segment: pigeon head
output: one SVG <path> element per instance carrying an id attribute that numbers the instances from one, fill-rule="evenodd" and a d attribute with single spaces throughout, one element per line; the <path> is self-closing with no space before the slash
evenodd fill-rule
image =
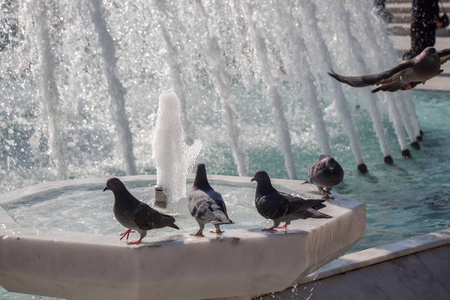
<path id="1" fill-rule="evenodd" d="M 415 62 L 433 61 L 434 60 L 439 57 L 435 48 L 433 47 L 427 47 L 419 54 L 414 58 Z"/>
<path id="2" fill-rule="evenodd" d="M 252 181 L 257 181 L 255 182 L 260 183 L 267 184 L 267 183 L 271 185 L 271 183 L 269 175 L 264 171 L 257 171 L 254 176 L 251 180 Z"/>
<path id="3" fill-rule="evenodd" d="M 276 193 L 278 193 L 276 189 L 272 186 L 270 178 L 268 174 L 264 171 L 257 171 L 251 181 L 256 181 L 257 183 L 255 197 L 255 201 L 259 201 L 260 197 L 271 194 Z"/>
<path id="4" fill-rule="evenodd" d="M 201 163 L 200 162 L 197 166 L 197 170 L 193 186 L 193 190 L 197 189 L 206 190 L 211 190 L 212 188 L 209 183 L 207 177 L 206 169 L 205 164 Z"/>
<path id="5" fill-rule="evenodd" d="M 428 47 L 424 49 L 424 51 L 427 55 L 431 55 L 436 54 L 436 49 L 433 47 Z"/>
<path id="6" fill-rule="evenodd" d="M 106 186 L 103 191 L 110 190 L 114 192 L 115 191 L 121 190 L 126 188 L 125 187 L 124 184 L 117 178 L 111 178 L 107 180 Z"/>
<path id="7" fill-rule="evenodd" d="M 336 161 L 331 157 L 327 157 L 319 162 L 319 168 L 322 167 L 326 168 L 324 169 L 330 169 L 328 170 L 332 173 L 336 165 Z"/>

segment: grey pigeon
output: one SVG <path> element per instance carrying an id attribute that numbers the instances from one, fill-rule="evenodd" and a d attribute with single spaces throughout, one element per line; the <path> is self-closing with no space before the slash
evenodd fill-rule
<path id="1" fill-rule="evenodd" d="M 438 52 L 432 47 L 427 47 L 417 56 L 409 60 L 403 62 L 393 68 L 383 72 L 375 74 L 362 76 L 344 76 L 336 74 L 332 69 L 328 74 L 337 80 L 354 87 L 363 87 L 371 85 L 382 85 L 371 91 L 375 93 L 379 91 L 385 91 L 394 92 L 400 90 L 409 90 L 421 83 L 425 84 L 426 81 L 443 72 L 440 68 L 442 64 L 443 64 L 450 59 L 450 49 L 445 49 Z"/>
<path id="2" fill-rule="evenodd" d="M 282 228 L 286 230 L 292 220 L 312 218 L 332 218 L 332 217 L 317 210 L 326 206 L 322 204 L 325 200 L 305 199 L 300 197 L 277 191 L 272 185 L 269 175 L 264 171 L 257 171 L 251 181 L 257 181 L 255 197 L 255 205 L 259 213 L 267 219 L 270 219 L 274 221 L 273 227 L 261 229 L 264 231 L 276 231 L 275 228 Z M 282 221 L 287 223 L 280 227 L 278 227 Z"/>
<path id="3" fill-rule="evenodd" d="M 328 196 L 331 192 L 332 187 L 340 183 L 343 179 L 344 175 L 344 171 L 340 164 L 332 157 L 328 155 L 320 155 L 317 161 L 310 167 L 308 175 L 308 182 L 317 186 L 318 190 L 322 192 L 326 195 L 325 198 L 332 198 Z"/>
<path id="4" fill-rule="evenodd" d="M 126 236 L 128 240 L 129 234 L 134 232 L 133 230 L 137 231 L 140 235 L 139 240 L 128 244 L 139 244 L 146 235 L 148 230 L 166 227 L 167 226 L 176 229 L 180 228 L 174 223 L 175 219 L 171 216 L 160 213 L 145 203 L 142 202 L 137 199 L 128 191 L 123 183 L 117 178 L 111 178 L 107 180 L 106 186 L 103 191 L 110 190 L 113 192 L 115 200 L 113 209 L 116 219 L 125 227 L 129 229 L 122 234 L 120 240 L 121 240 Z"/>
<path id="5" fill-rule="evenodd" d="M 192 190 L 189 192 L 188 199 L 188 208 L 191 214 L 197 221 L 200 227 L 198 231 L 191 235 L 198 236 L 203 236 L 203 231 L 206 223 L 212 223 L 216 229 L 215 233 L 220 234 L 224 232 L 220 230 L 220 225 L 225 224 L 234 224 L 228 217 L 225 203 L 220 193 L 216 192 L 210 185 L 207 178 L 205 164 L 198 164 L 195 178 Z"/>

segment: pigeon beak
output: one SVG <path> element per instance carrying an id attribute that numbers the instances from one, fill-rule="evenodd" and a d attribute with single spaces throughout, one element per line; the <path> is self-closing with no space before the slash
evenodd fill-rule
<path id="1" fill-rule="evenodd" d="M 103 192 L 109 189 L 107 186 L 103 189 Z"/>
<path id="2" fill-rule="evenodd" d="M 251 182 L 255 181 L 256 179 L 253 177 L 251 180 Z"/>

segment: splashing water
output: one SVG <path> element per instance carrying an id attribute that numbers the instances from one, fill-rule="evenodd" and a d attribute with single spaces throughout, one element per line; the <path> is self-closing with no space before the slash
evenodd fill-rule
<path id="1" fill-rule="evenodd" d="M 201 141 L 197 140 L 190 146 L 186 145 L 182 139 L 183 132 L 180 117 L 180 102 L 177 96 L 174 92 L 167 92 L 162 94 L 159 99 L 159 104 L 158 113 L 153 140 L 153 157 L 155 161 L 157 170 L 157 185 L 163 188 L 164 192 L 170 201 L 175 202 L 186 195 L 186 177 L 191 170 L 202 147 Z"/>
<path id="2" fill-rule="evenodd" d="M 368 89 L 361 89 L 356 93 L 325 74 L 330 69 L 351 76 L 354 72 L 375 71 L 398 64 L 398 59 L 382 23 L 369 6 L 344 0 L 298 1 L 285 0 L 281 6 L 271 1 L 206 1 L 162 3 L 158 1 L 108 2 L 94 1 L 46 2 L 43 10 L 36 9 L 32 1 L 11 2 L 8 14 L 17 20 L 17 34 L 12 35 L 0 54 L 0 87 L 2 91 L 1 142 L 4 146 L 0 158 L 0 191 L 7 191 L 44 180 L 156 173 L 156 165 L 150 136 L 154 136 L 158 98 L 162 91 L 175 90 L 180 101 L 180 117 L 184 143 L 191 145 L 197 139 L 204 143 L 199 157 L 213 173 L 246 176 L 259 169 L 267 168 L 266 155 L 271 155 L 271 163 L 278 166 L 272 176 L 294 178 L 309 165 L 308 157 L 326 153 L 361 164 L 367 159 L 355 122 L 357 115 L 352 108 L 358 106 L 370 112 L 371 117 L 366 121 L 374 128 L 383 157 L 399 148 L 384 138 L 384 132 L 394 127 L 402 151 L 415 140 L 419 127 L 409 92 L 371 96 Z M 43 51 L 40 32 L 47 28 L 48 51 Z M 339 154 L 348 144 L 354 158 Z M 46 83 L 51 85 L 50 95 L 44 94 Z M 379 43 L 368 42 L 375 37 Z"/>

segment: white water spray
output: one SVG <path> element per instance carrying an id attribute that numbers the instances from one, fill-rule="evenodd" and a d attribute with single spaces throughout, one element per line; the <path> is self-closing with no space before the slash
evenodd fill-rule
<path id="1" fill-rule="evenodd" d="M 227 66 L 222 55 L 222 51 L 218 42 L 218 38 L 215 33 L 209 21 L 209 17 L 206 12 L 200 0 L 196 0 L 196 4 L 198 8 L 198 12 L 206 29 L 206 41 L 207 45 L 205 52 L 213 79 L 215 87 L 217 88 L 221 101 L 223 111 L 222 114 L 231 144 L 231 148 L 234 159 L 237 165 L 238 172 L 240 176 L 248 176 L 248 159 L 247 154 L 244 148 L 244 143 L 241 137 L 240 119 L 236 107 L 236 99 L 231 88 L 231 79 L 229 75 L 226 71 Z"/>
<path id="2" fill-rule="evenodd" d="M 110 107 L 113 121 L 114 120 L 120 143 L 120 147 L 124 160 L 126 171 L 128 175 L 136 175 L 137 172 L 133 150 L 132 135 L 125 107 L 125 97 L 126 91 L 116 74 L 116 64 L 117 60 L 115 52 L 115 45 L 113 39 L 108 31 L 106 21 L 103 15 L 103 10 L 101 0 L 92 0 L 91 3 L 92 7 L 91 12 L 92 21 L 98 34 L 105 65 L 104 69 L 108 85 L 108 89 L 111 99 L 111 105 Z"/>
<path id="3" fill-rule="evenodd" d="M 319 101 L 320 97 L 320 91 L 314 75 L 311 71 L 313 69 L 307 56 L 306 45 L 301 33 L 297 30 L 299 26 L 295 26 L 291 12 L 292 8 L 289 1 L 285 0 L 282 4 L 277 6 L 280 25 L 276 37 L 278 40 L 278 44 L 282 44 L 282 39 L 287 39 L 291 47 L 290 52 L 287 46 L 280 49 L 282 57 L 286 59 L 285 64 L 289 80 L 293 86 L 301 82 L 304 100 L 306 101 L 310 114 L 313 120 L 315 137 L 320 146 L 322 154 L 332 155 L 332 151 L 329 142 L 329 138 L 324 119 L 323 109 Z"/>
<path id="4" fill-rule="evenodd" d="M 366 61 L 370 64 L 372 72 L 379 72 L 382 70 L 388 69 L 399 63 L 399 59 L 393 47 L 392 42 L 385 34 L 385 23 L 378 18 L 373 18 L 371 11 L 363 8 L 364 3 L 350 1 L 346 0 L 345 3 L 346 8 L 355 19 L 352 23 L 352 27 L 353 31 L 364 46 L 364 51 L 368 53 Z M 391 121 L 394 125 L 402 151 L 406 151 L 406 138 L 401 127 L 406 129 L 412 143 L 416 142 L 416 137 L 420 135 L 420 130 L 418 121 L 411 98 L 410 93 L 405 92 L 395 93 L 388 96 L 384 97 L 385 101 L 395 101 L 388 104 L 389 109 L 395 109 L 389 113 Z M 369 30 L 359 30 L 366 27 Z M 383 53 L 382 57 L 378 53 Z"/>
<path id="5" fill-rule="evenodd" d="M 40 26 L 38 11 L 34 11 L 30 1 L 20 2 L 17 19 L 21 38 L 17 37 L 0 52 L 1 76 L 0 86 L 5 97 L 0 115 L 5 121 L 0 128 L 9 149 L 0 158 L 0 165 L 1 187 L 16 188 L 28 183 L 55 179 L 56 168 L 65 169 L 57 160 L 64 157 L 70 168 L 71 178 L 133 174 L 138 162 L 140 173 L 152 172 L 155 168 L 148 134 L 153 133 L 158 101 L 144 101 L 158 98 L 162 91 L 174 89 L 180 98 L 181 122 L 187 144 L 197 138 L 205 143 L 202 159 L 216 173 L 245 175 L 246 171 L 273 167 L 278 176 L 305 174 L 305 162 L 321 153 L 332 152 L 339 159 L 347 158 L 340 151 L 350 145 L 354 159 L 359 164 L 364 162 L 355 122 L 369 122 L 376 132 L 379 143 L 363 146 L 367 149 L 380 146 L 384 155 L 390 151 L 383 137 L 383 118 L 388 112 L 402 150 L 406 150 L 405 127 L 408 131 L 408 138 L 418 135 L 419 127 L 409 93 L 377 94 L 378 99 L 385 101 L 389 110 L 375 104 L 368 90 L 351 89 L 325 74 L 330 69 L 351 71 L 359 60 L 364 71 L 376 72 L 393 66 L 399 59 L 392 46 L 383 24 L 372 14 L 370 5 L 348 0 L 286 1 L 221 1 L 203 0 L 194 2 L 128 1 L 111 2 L 95 0 L 69 2 L 49 1 L 52 19 L 46 21 L 50 34 L 46 45 L 55 45 L 45 52 L 35 45 L 42 35 L 32 28 Z M 38 93 L 43 77 L 39 68 L 43 52 L 52 54 L 54 61 L 54 91 L 59 92 L 56 116 L 56 127 L 45 125 L 43 91 Z M 53 132 L 59 132 L 65 143 L 53 143 Z M 390 103 L 403 97 L 407 100 L 399 109 Z M 366 113 L 365 108 L 373 115 L 367 120 L 354 116 Z M 351 109 L 354 103 L 369 103 L 356 110 Z M 352 52 L 353 61 L 346 58 L 346 51 Z M 15 180 L 8 180 L 6 174 Z M 393 132 L 387 128 L 386 134 Z"/>
<path id="6" fill-rule="evenodd" d="M 307 49 L 311 58 L 315 58 L 314 63 L 319 70 L 327 70 L 333 65 L 326 41 L 322 34 L 317 27 L 316 10 L 313 3 L 308 2 L 301 5 L 305 8 L 301 13 L 305 21 L 305 27 L 302 31 L 310 33 L 307 35 L 309 47 Z M 324 74 L 322 79 L 327 82 L 331 96 L 336 104 L 336 108 L 341 122 L 347 136 L 348 136 L 353 154 L 358 165 L 364 165 L 362 153 L 357 136 L 357 134 L 351 114 L 348 103 L 342 90 L 343 86 L 329 76 Z M 328 10 L 331 9 L 329 5 L 321 7 Z M 330 5 L 335 4 L 332 0 Z"/>
<path id="7" fill-rule="evenodd" d="M 353 72 L 360 74 L 367 74 L 371 73 L 371 67 L 379 67 L 383 65 L 383 59 L 376 53 L 381 50 L 377 42 L 377 37 L 369 22 L 375 18 L 367 14 L 368 10 L 361 10 L 360 3 L 350 3 L 345 0 L 345 7 L 346 11 L 344 15 L 344 23 L 351 27 L 347 29 L 348 34 L 351 35 L 350 41 L 352 50 L 356 50 L 355 53 L 363 53 L 353 61 L 355 68 Z M 357 90 L 359 99 L 369 98 L 366 101 L 373 122 L 373 127 L 379 141 L 380 147 L 385 159 L 390 158 L 390 154 L 387 140 L 385 134 L 385 130 L 383 125 L 382 116 L 378 108 L 377 103 L 379 99 L 376 94 L 368 94 L 367 89 Z M 376 33 L 381 36 L 383 34 L 378 29 Z M 370 28 L 370 30 L 361 30 L 361 28 Z M 348 62 L 352 62 L 351 57 Z M 354 20 L 350 20 L 351 16 Z"/>
<path id="8" fill-rule="evenodd" d="M 37 28 L 38 30 L 37 46 L 40 58 L 40 84 L 39 84 L 42 101 L 48 120 L 48 125 L 50 134 L 49 138 L 53 157 L 55 161 L 57 174 L 57 179 L 67 179 L 68 171 L 65 159 L 64 146 L 61 134 L 62 132 L 60 117 L 62 114 L 60 110 L 60 95 L 55 77 L 55 66 L 56 62 L 51 48 L 52 44 L 50 40 L 48 24 L 47 25 L 48 14 L 48 8 L 45 2 L 37 2 L 35 7 Z"/>
<path id="9" fill-rule="evenodd" d="M 187 110 L 186 105 L 186 90 L 185 81 L 182 77 L 181 63 L 179 59 L 180 54 L 177 48 L 172 41 L 170 34 L 165 23 L 169 21 L 168 13 L 165 1 L 154 0 L 155 7 L 162 13 L 162 17 L 160 17 L 159 24 L 160 31 L 166 45 L 167 53 L 167 63 L 169 71 L 173 84 L 173 88 L 179 99 L 181 111 L 181 119 L 185 141 L 188 145 L 192 145 L 194 138 L 194 133 L 195 129 L 193 124 L 188 118 L 186 114 Z M 149 13 L 152 13 L 149 8 Z"/>
<path id="10" fill-rule="evenodd" d="M 254 44 L 255 52 L 256 57 L 260 65 L 263 78 L 267 86 L 266 95 L 271 101 L 273 115 L 277 130 L 277 134 L 278 142 L 285 159 L 285 165 L 290 179 L 295 179 L 297 178 L 291 146 L 291 139 L 288 124 L 284 114 L 284 111 L 282 102 L 282 98 L 278 90 L 280 88 L 272 76 L 272 71 L 268 64 L 269 59 L 267 53 L 267 49 L 265 41 L 256 25 L 254 21 L 254 8 L 252 4 L 247 3 L 242 5 L 244 5 L 244 9 L 250 30 L 251 38 Z"/>
<path id="11" fill-rule="evenodd" d="M 181 198 L 186 196 L 186 176 L 191 170 L 202 147 L 202 143 L 197 139 L 191 147 L 187 146 L 183 141 L 183 133 L 180 118 L 180 102 L 177 96 L 174 92 L 170 91 L 160 95 L 159 100 L 159 104 L 152 146 L 153 150 L 153 158 L 156 164 L 157 172 L 157 185 L 163 189 L 163 191 L 168 198 L 170 202 L 176 202 Z"/>

